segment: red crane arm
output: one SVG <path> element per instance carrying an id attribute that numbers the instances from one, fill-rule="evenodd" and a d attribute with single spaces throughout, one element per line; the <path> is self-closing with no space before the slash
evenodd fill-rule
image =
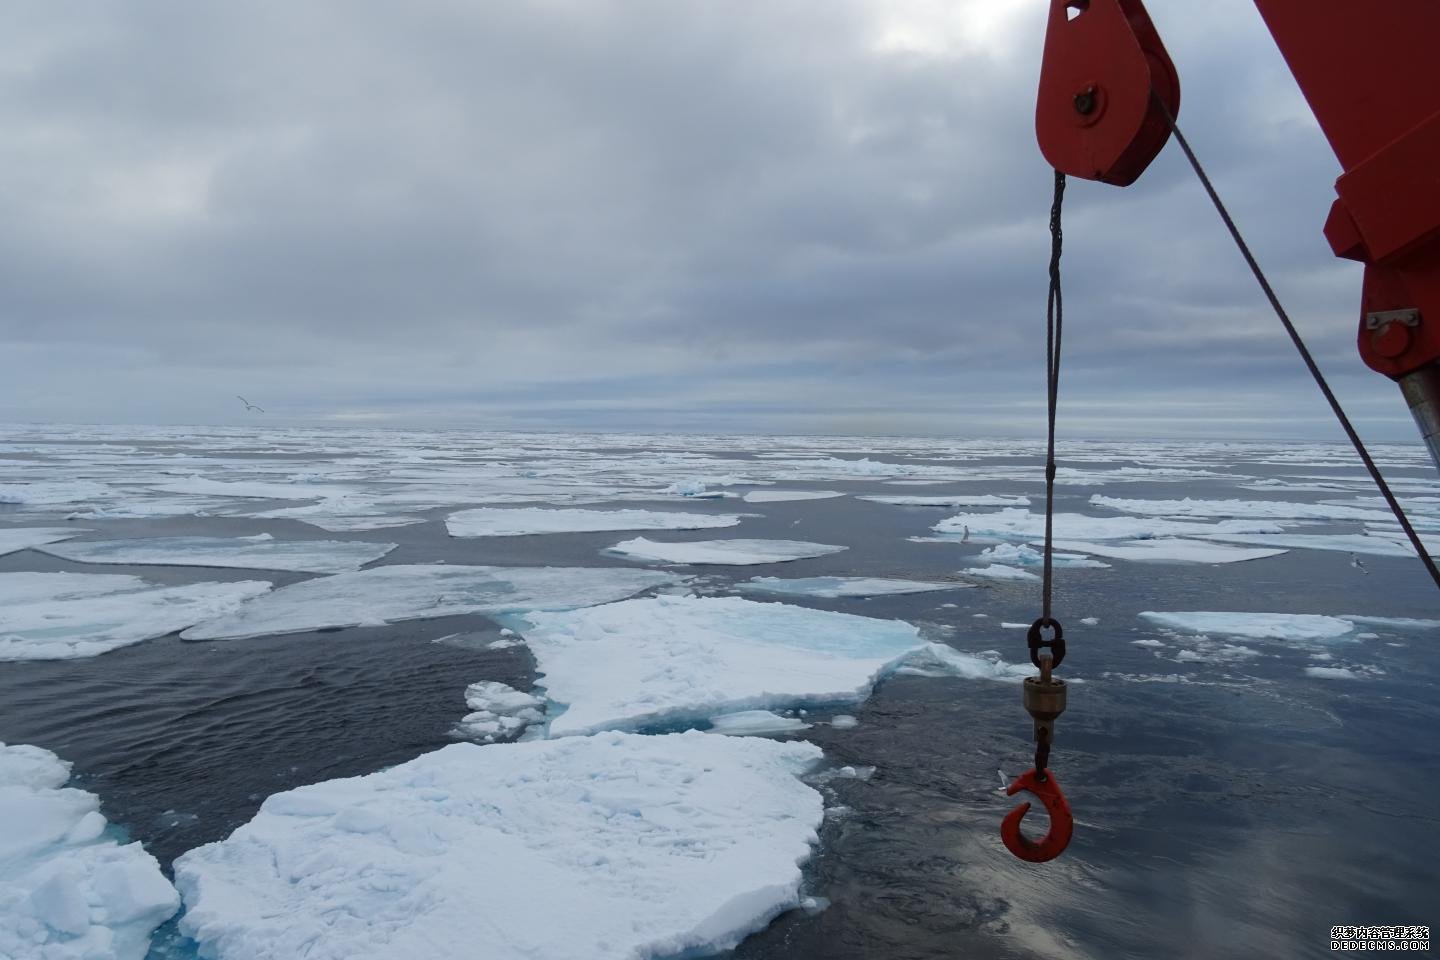
<path id="1" fill-rule="evenodd" d="M 1358 343 L 1365 364 L 1400 382 L 1433 455 L 1440 465 L 1440 3 L 1435 0 L 1254 0 L 1344 170 L 1324 231 L 1336 255 L 1366 263 Z M 1141 0 L 1051 0 L 1037 111 L 1037 134 L 1043 154 L 1055 168 L 1070 175 L 1122 185 L 1135 181 L 1170 135 L 1167 117 L 1178 112 L 1179 88 L 1174 69 Z"/>

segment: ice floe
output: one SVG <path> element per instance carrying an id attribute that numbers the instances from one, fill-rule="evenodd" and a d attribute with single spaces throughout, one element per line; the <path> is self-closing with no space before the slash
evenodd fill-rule
<path id="1" fill-rule="evenodd" d="M 802 730 L 809 729 L 811 725 L 796 717 L 786 717 L 767 710 L 750 710 L 724 714 L 710 718 L 709 732 L 733 736 L 747 736 L 797 732 Z"/>
<path id="2" fill-rule="evenodd" d="M 832 717 L 830 721 L 831 728 L 844 730 L 853 729 L 858 726 L 858 719 L 852 715 L 844 714 L 839 714 Z"/>
<path id="3" fill-rule="evenodd" d="M 944 496 L 868 495 L 855 498 L 860 500 L 891 505 L 947 508 L 976 507 L 1026 507 L 1030 505 L 1030 498 L 1022 496 L 972 495 Z"/>
<path id="4" fill-rule="evenodd" d="M 1114 559 L 1141 562 L 1218 564 L 1252 561 L 1285 554 L 1287 550 L 1272 548 L 1249 548 L 1204 541 L 1177 539 L 1151 539 L 1119 542 L 1060 541 L 1055 544 L 1057 549 L 1082 552 Z"/>
<path id="5" fill-rule="evenodd" d="M 845 496 L 844 492 L 829 490 L 753 490 L 746 493 L 743 497 L 744 501 L 750 503 L 761 503 L 826 499 L 836 498 Z"/>
<path id="6" fill-rule="evenodd" d="M 725 565 L 753 565 L 785 562 L 842 552 L 847 547 L 800 541 L 752 539 L 743 539 L 679 542 L 657 542 L 641 537 L 615 544 L 608 552 L 641 560 L 670 564 Z"/>
<path id="7" fill-rule="evenodd" d="M 469 685 L 465 692 L 466 704 L 472 712 L 462 718 L 456 730 L 457 735 L 488 742 L 520 735 L 530 726 L 544 722 L 545 699 L 495 681 L 483 681 Z"/>
<path id="8" fill-rule="evenodd" d="M 309 631 L 325 628 L 382 625 L 392 622 L 467 614 L 503 614 L 542 610 L 561 610 L 618 600 L 677 580 L 674 576 L 653 571 L 618 568 L 509 567 L 423 564 L 384 566 L 291 584 L 250 602 L 232 614 L 202 622 L 181 634 L 186 639 L 231 639 Z"/>
<path id="9" fill-rule="evenodd" d="M 176 911 L 180 899 L 155 860 L 139 843 L 122 844 L 113 837 L 95 794 L 64 786 L 70 777 L 70 763 L 37 746 L 0 744 L 0 955 L 11 960 L 140 960 L 148 953 L 152 932 Z"/>
<path id="10" fill-rule="evenodd" d="M 1151 516 L 1212 519 L 1217 518 L 1254 518 L 1384 522 L 1394 519 L 1389 510 L 1378 510 L 1324 503 L 1312 504 L 1279 501 L 1229 500 L 1196 500 L 1192 499 L 1168 500 L 1123 499 L 1096 494 L 1090 497 L 1091 504 L 1121 512 Z"/>
<path id="11" fill-rule="evenodd" d="M 990 566 L 966 568 L 961 571 L 965 575 L 995 580 L 1028 581 L 1039 582 L 1041 578 L 1035 574 L 1028 571 L 1002 564 L 990 564 Z"/>
<path id="12" fill-rule="evenodd" d="M 94 656 L 117 648 L 173 633 L 200 621 L 229 614 L 247 600 L 263 595 L 271 586 L 269 582 L 202 583 L 168 587 L 155 586 L 135 576 L 112 574 L 48 573 L 0 573 L 0 661 L 68 659 Z"/>
<path id="13" fill-rule="evenodd" d="M 1213 523 L 1187 522 L 1145 517 L 1095 517 L 1071 513 L 1057 513 L 1054 517 L 1054 534 L 1056 538 L 1071 541 L 1126 540 L 1230 534 L 1279 533 L 1283 529 L 1271 520 L 1224 520 Z M 958 539 L 967 529 L 974 538 L 1030 541 L 1044 537 L 1045 515 L 1018 508 L 1008 508 L 997 512 L 959 514 L 941 521 L 932 528 L 939 533 Z"/>
<path id="14" fill-rule="evenodd" d="M 988 563 L 1013 565 L 1023 567 L 1041 567 L 1044 563 L 1044 553 L 1027 545 L 1019 544 L 1001 543 L 981 551 L 977 558 Z M 1056 552 L 1052 554 L 1052 563 L 1053 567 L 1082 568 L 1109 568 L 1109 564 L 1094 560 L 1079 553 Z"/>
<path id="15" fill-rule="evenodd" d="M 0 555 L 11 553 L 72 538 L 86 531 L 70 527 L 58 528 L 37 527 L 33 528 L 0 528 Z"/>
<path id="16" fill-rule="evenodd" d="M 187 479 L 149 485 L 151 489 L 160 492 L 244 499 L 288 500 L 320 500 L 344 497 L 354 492 L 348 488 L 316 484 L 294 483 L 279 483 L 264 481 L 221 481 L 192 475 Z"/>
<path id="17" fill-rule="evenodd" d="M 1308 666 L 1303 671 L 1305 675 L 1313 678 L 1339 680 L 1356 680 L 1361 679 L 1360 675 L 1348 668 L 1338 667 Z"/>
<path id="18" fill-rule="evenodd" d="M 0 503 L 33 506 L 42 506 L 85 502 L 104 498 L 112 491 L 108 485 L 86 480 L 44 480 L 27 483 L 0 483 Z"/>
<path id="19" fill-rule="evenodd" d="M 294 572 L 337 573 L 353 571 L 384 556 L 395 548 L 397 544 L 319 540 L 281 541 L 270 539 L 206 537 L 164 537 L 158 538 L 103 541 L 74 541 L 41 547 L 44 552 L 72 561 L 97 564 L 196 566 L 222 568 L 247 568 Z"/>
<path id="20" fill-rule="evenodd" d="M 1166 628 L 1197 634 L 1219 634 L 1227 636 L 1260 639 L 1304 641 L 1328 640 L 1342 638 L 1354 631 L 1354 623 L 1343 618 L 1313 614 L 1251 613 L 1227 612 L 1159 612 L 1147 611 L 1139 614 L 1141 618 Z"/>
<path id="21" fill-rule="evenodd" d="M 198 941 L 202 955 L 217 960 L 306 957 L 310 960 L 472 960 L 615 960 L 706 955 L 728 949 L 781 912 L 802 903 L 800 866 L 810 856 L 823 815 L 822 797 L 797 779 L 822 757 L 811 743 L 690 733 L 665 736 L 603 735 L 495 745 L 456 744 L 369 776 L 323 782 L 271 796 L 252 820 L 221 841 L 188 852 L 175 862 L 176 882 L 187 904 L 180 930 Z"/>
<path id="22" fill-rule="evenodd" d="M 920 593 L 964 588 L 971 585 L 958 582 L 936 582 L 864 577 L 816 577 L 787 579 L 771 577 L 755 577 L 748 581 L 735 584 L 736 589 L 746 592 L 815 597 L 828 599 Z"/>
<path id="23" fill-rule="evenodd" d="M 962 652 L 943 644 L 929 643 L 906 657 L 905 661 L 895 672 L 901 674 L 934 677 L 958 677 L 964 679 L 984 679 L 1017 682 L 1037 672 L 1030 663 L 1011 664 L 1004 661 L 993 650 L 977 654 Z"/>
<path id="24" fill-rule="evenodd" d="M 452 514 L 446 521 L 450 535 L 456 537 L 518 536 L 535 534 L 656 529 L 690 530 L 729 527 L 739 523 L 742 517 L 732 514 L 704 514 L 627 509 L 610 510 L 521 508 L 477 508 Z"/>
<path id="25" fill-rule="evenodd" d="M 862 701 L 875 683 L 911 651 L 924 645 L 912 624 L 731 597 L 660 596 L 566 612 L 528 614 L 517 626 L 535 657 L 540 675 L 536 682 L 560 711 L 550 716 L 550 736 L 583 734 L 605 729 L 633 729 L 699 721 L 725 712 Z"/>
<path id="26" fill-rule="evenodd" d="M 1224 542 L 1265 547 L 1322 550 L 1390 557 L 1415 557 L 1415 552 L 1408 542 L 1401 542 L 1383 537 L 1361 534 L 1249 534 L 1218 532 L 1202 532 L 1195 535 Z"/>

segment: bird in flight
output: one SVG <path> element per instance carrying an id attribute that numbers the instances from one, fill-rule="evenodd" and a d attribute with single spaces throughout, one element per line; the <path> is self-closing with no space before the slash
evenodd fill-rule
<path id="1" fill-rule="evenodd" d="M 265 412 L 263 408 L 251 403 L 242 396 L 236 395 L 242 402 L 244 404 L 247 411 L 256 411 L 261 413 Z"/>

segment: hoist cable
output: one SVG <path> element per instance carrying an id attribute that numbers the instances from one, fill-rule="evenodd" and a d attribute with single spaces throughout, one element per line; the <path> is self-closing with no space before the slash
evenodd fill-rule
<path id="1" fill-rule="evenodd" d="M 1060 264 L 1063 246 L 1062 211 L 1067 175 L 1057 170 L 1054 174 L 1054 192 L 1050 217 L 1051 249 L 1047 306 L 1047 358 L 1046 367 L 1048 412 L 1047 435 L 1045 531 L 1043 561 L 1042 620 L 1052 621 L 1054 483 L 1056 474 L 1055 441 L 1063 317 L 1063 302 L 1061 285 Z"/>
<path id="2" fill-rule="evenodd" d="M 1435 584 L 1440 589 L 1440 572 L 1344 411 L 1234 222 L 1203 167 L 1176 122 L 1173 113 L 1157 94 L 1154 98 L 1159 105 L 1177 141 L 1250 269 L 1346 434 Z M 1048 611 L 1049 581 L 1048 520 L 1047 518 L 1046 601 Z M 1052 392 L 1051 419 L 1053 433 L 1054 403 Z M 1052 262 L 1052 292 L 1055 284 L 1055 268 Z"/>

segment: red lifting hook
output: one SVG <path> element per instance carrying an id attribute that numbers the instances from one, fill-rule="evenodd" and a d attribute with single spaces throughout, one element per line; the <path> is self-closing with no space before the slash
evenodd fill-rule
<path id="1" fill-rule="evenodd" d="M 1030 769 L 1020 775 L 1006 790 L 1008 796 L 1027 789 L 1042 801 L 1051 821 L 1050 831 L 1040 841 L 1032 841 L 1021 834 L 1020 823 L 1031 807 L 1031 802 L 1025 802 L 1012 809 L 1002 822 L 1001 837 L 1008 850 L 1016 857 L 1031 862 L 1046 862 L 1059 856 L 1067 847 L 1073 832 L 1073 820 L 1069 804 L 1062 792 L 1053 772 L 1047 770 L 1043 780 L 1039 779 L 1036 769 Z"/>

